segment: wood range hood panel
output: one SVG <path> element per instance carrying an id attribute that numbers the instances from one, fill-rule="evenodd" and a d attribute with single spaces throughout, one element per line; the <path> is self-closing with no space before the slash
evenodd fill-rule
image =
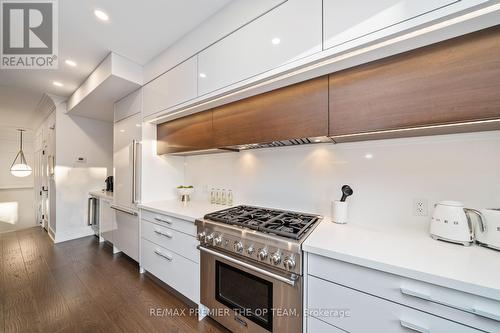
<path id="1" fill-rule="evenodd" d="M 289 86 L 219 107 L 213 109 L 213 119 L 214 143 L 216 147 L 223 147 L 263 143 L 293 139 L 324 136 L 328 136 L 328 76 L 318 78 Z"/>
<path id="2" fill-rule="evenodd" d="M 180 118 L 157 125 L 157 151 L 159 155 L 166 154 L 193 155 L 203 153 L 238 151 L 238 146 L 253 144 L 265 144 L 279 141 L 279 145 L 310 143 L 306 140 L 292 140 L 299 139 L 322 137 L 327 139 L 328 131 L 328 75 L 318 78 L 275 90 L 264 94 L 252 97 L 199 113 Z"/>
<path id="3" fill-rule="evenodd" d="M 459 37 L 329 75 L 330 104 L 330 134 L 338 143 L 337 136 L 359 135 L 356 139 L 347 139 L 343 141 L 353 141 L 380 138 L 451 133 L 455 132 L 493 129 L 480 126 L 448 127 L 434 130 L 424 129 L 421 134 L 417 131 L 411 131 L 377 135 L 376 132 L 419 127 L 468 122 L 500 118 L 500 26 L 491 28 Z M 375 135 L 360 135 L 361 133 L 375 133 Z"/>
<path id="4" fill-rule="evenodd" d="M 213 148 L 212 112 L 210 110 L 177 119 L 157 125 L 157 155 L 183 153 L 193 151 L 205 150 Z"/>

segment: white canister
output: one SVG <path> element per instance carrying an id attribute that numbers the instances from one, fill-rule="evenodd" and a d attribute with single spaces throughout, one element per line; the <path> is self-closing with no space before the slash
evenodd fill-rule
<path id="1" fill-rule="evenodd" d="M 344 202 L 337 200 L 336 200 L 332 202 L 332 220 L 334 223 L 345 224 L 348 222 L 348 203 L 344 201 Z"/>

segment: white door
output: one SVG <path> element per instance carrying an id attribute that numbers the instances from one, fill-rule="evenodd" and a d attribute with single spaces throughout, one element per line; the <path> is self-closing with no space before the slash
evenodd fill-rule
<path id="1" fill-rule="evenodd" d="M 122 120 L 114 123 L 114 153 L 113 157 L 114 175 L 114 205 L 136 211 L 136 203 L 138 200 L 140 185 L 140 146 L 138 143 L 141 138 L 141 114 L 137 113 Z"/>
<path id="2" fill-rule="evenodd" d="M 444 6 L 459 2 L 456 0 L 379 0 L 375 1 L 357 0 L 323 0 L 324 36 L 324 49 L 338 46 L 347 43 L 389 27 L 405 22 L 413 18 L 435 10 Z"/>
<path id="3" fill-rule="evenodd" d="M 133 215 L 128 213 L 117 210 L 115 210 L 116 218 L 116 229 L 112 232 L 113 241 L 113 245 L 130 257 L 138 262 L 139 254 L 139 219 L 137 215 Z"/>

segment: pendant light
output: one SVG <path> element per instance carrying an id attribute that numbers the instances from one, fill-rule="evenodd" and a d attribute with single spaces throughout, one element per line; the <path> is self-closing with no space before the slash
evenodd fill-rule
<path id="1" fill-rule="evenodd" d="M 28 165 L 24 155 L 23 148 L 23 132 L 26 130 L 20 129 L 17 130 L 20 132 L 20 149 L 15 158 L 11 166 L 10 171 L 13 176 L 18 177 L 25 177 L 29 176 L 32 172 L 32 168 Z"/>

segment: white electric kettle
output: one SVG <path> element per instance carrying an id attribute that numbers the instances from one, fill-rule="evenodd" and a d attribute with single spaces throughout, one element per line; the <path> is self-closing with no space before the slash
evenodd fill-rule
<path id="1" fill-rule="evenodd" d="M 453 201 L 442 201 L 436 204 L 431 220 L 430 227 L 430 233 L 432 238 L 449 242 L 461 244 L 469 246 L 474 242 L 474 230 L 470 216 L 471 213 L 479 216 L 478 221 L 482 230 L 484 230 L 482 214 L 477 210 L 466 208 L 464 206 L 461 202 Z"/>

